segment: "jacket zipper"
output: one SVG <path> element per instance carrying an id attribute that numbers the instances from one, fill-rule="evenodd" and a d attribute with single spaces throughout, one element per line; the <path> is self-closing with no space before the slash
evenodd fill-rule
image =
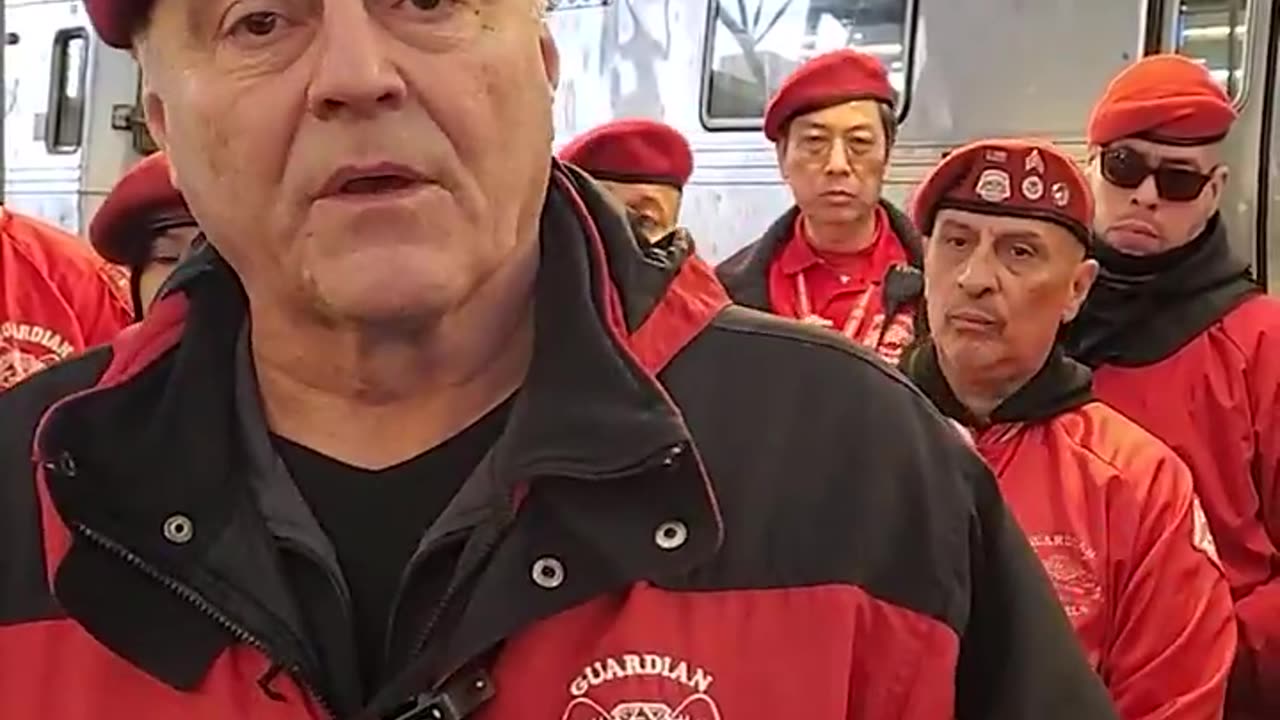
<path id="1" fill-rule="evenodd" d="M 251 631 L 234 621 L 208 601 L 197 591 L 167 576 L 137 555 L 118 543 L 80 523 L 73 523 L 72 527 L 81 535 L 101 548 L 111 553 L 143 573 L 216 622 L 235 637 L 238 642 L 251 646 L 274 662 L 277 655 L 270 650 L 268 644 Z M 335 720 L 338 716 L 331 702 L 312 684 L 308 681 L 301 665 L 296 662 L 285 664 L 286 668 L 304 690 L 313 697 L 328 718 Z"/>

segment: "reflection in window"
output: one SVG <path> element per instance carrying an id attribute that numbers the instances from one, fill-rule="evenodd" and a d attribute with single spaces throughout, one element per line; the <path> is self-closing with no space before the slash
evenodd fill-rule
<path id="1" fill-rule="evenodd" d="M 1248 0 L 1182 0 L 1179 10 L 1175 37 L 1179 53 L 1200 61 L 1207 66 L 1212 74 L 1227 90 L 1232 97 L 1239 97 L 1243 82 L 1247 32 Z"/>
<path id="2" fill-rule="evenodd" d="M 782 82 L 798 65 L 816 55 L 851 46 L 878 57 L 889 71 L 891 82 L 901 97 L 906 91 L 907 26 L 908 0 L 713 0 L 707 86 L 703 98 L 705 119 L 710 127 L 758 127 L 766 102 Z"/>

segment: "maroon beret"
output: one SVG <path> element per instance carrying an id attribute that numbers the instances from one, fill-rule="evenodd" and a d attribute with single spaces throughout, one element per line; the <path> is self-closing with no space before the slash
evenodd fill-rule
<path id="1" fill-rule="evenodd" d="M 1022 217 L 1053 222 L 1069 230 L 1083 243 L 1088 245 L 1093 211 L 1093 199 L 1087 182 L 1072 158 L 1049 143 L 1010 139 L 980 140 L 955 150 L 927 175 L 917 190 L 912 209 L 912 220 L 924 234 L 931 234 L 939 209 L 952 208 L 987 214 Z"/>
<path id="2" fill-rule="evenodd" d="M 683 188 L 693 171 L 693 156 L 688 142 L 677 130 L 663 123 L 646 119 L 621 119 L 604 124 L 581 135 L 562 148 L 559 154 L 560 160 L 577 166 L 597 179 L 627 183 L 651 183 Z"/>
<path id="3" fill-rule="evenodd" d="M 786 78 L 768 104 L 764 119 L 764 132 L 767 139 L 775 142 L 780 139 L 787 123 L 798 115 L 854 100 L 874 100 L 891 106 L 895 105 L 895 94 L 883 65 L 874 56 L 851 49 L 842 49 L 814 57 L 802 64 Z"/>
<path id="4" fill-rule="evenodd" d="M 181 194 L 171 183 L 169 163 L 165 154 L 160 151 L 147 157 L 136 165 L 118 181 L 92 219 L 89 229 L 91 243 L 100 255 L 112 262 L 127 265 L 135 264 L 147 251 L 154 234 L 168 227 L 196 224 Z"/>
<path id="5" fill-rule="evenodd" d="M 1090 144 L 1105 145 L 1125 137 L 1139 137 L 1166 144 L 1197 145 L 1215 142 L 1226 136 L 1237 116 L 1231 99 L 1206 68 L 1192 60 L 1176 54 L 1160 54 L 1146 57 L 1123 70 L 1110 83 L 1091 113 L 1087 133 Z"/>
<path id="6" fill-rule="evenodd" d="M 121 49 L 131 48 L 134 33 L 150 12 L 154 0 L 84 0 L 92 23 L 97 32 L 106 44 Z"/>

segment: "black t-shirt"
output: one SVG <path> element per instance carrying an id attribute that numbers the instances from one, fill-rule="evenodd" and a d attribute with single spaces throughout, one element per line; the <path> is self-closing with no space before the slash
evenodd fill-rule
<path id="1" fill-rule="evenodd" d="M 377 686 L 383 671 L 384 650 L 392 606 L 402 574 L 428 527 L 438 518 L 504 428 L 509 400 L 443 444 L 397 465 L 374 471 L 353 467 L 281 437 L 273 435 L 274 444 L 299 489 L 334 548 L 351 596 L 356 648 L 365 691 Z"/>

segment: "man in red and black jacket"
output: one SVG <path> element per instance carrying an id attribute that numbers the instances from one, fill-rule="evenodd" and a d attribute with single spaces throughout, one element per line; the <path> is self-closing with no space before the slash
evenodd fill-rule
<path id="1" fill-rule="evenodd" d="M 884 68 L 873 56 L 847 49 L 817 56 L 789 75 L 766 108 L 763 133 L 776 146 L 779 168 L 795 199 L 795 206 L 782 215 L 760 238 L 723 262 L 716 271 L 735 302 L 835 330 L 894 364 L 913 339 L 922 283 L 920 274 L 921 240 L 907 217 L 880 196 L 896 131 L 895 94 Z"/>
<path id="2" fill-rule="evenodd" d="M 210 245 L 186 263 L 195 269 L 114 345 L 58 367 L 0 398 L 0 692 L 6 718 L 214 719 L 397 718 L 781 717 L 933 720 L 1114 718 L 1032 553 L 1004 506 L 989 472 L 906 380 L 832 336 L 731 305 L 712 273 L 677 236 L 664 254 L 647 254 L 617 206 L 595 182 L 549 157 L 557 50 L 530 0 L 428 4 L 327 0 L 322 3 L 210 4 L 206 0 L 98 1 L 88 5 L 100 34 L 140 58 L 148 120 Z"/>
<path id="3" fill-rule="evenodd" d="M 1095 255 L 1102 268 L 1097 283 L 1065 338 L 1070 353 L 1095 369 L 1096 394 L 1169 444 L 1189 464 L 1233 591 L 1241 641 L 1231 685 L 1228 718 L 1280 718 L 1280 424 L 1280 304 L 1254 284 L 1246 263 L 1233 256 L 1218 208 L 1228 174 L 1219 148 L 1237 116 L 1230 98 L 1202 65 L 1177 55 L 1156 55 L 1139 61 L 1116 76 L 1095 107 L 1088 128 L 1091 156 L 1089 171 L 1097 204 L 1094 221 Z"/>

